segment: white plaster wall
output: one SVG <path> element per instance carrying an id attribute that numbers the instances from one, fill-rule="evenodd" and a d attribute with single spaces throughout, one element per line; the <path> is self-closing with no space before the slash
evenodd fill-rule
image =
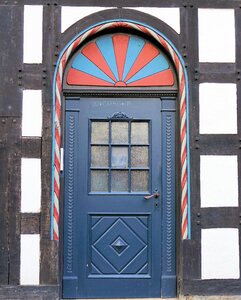
<path id="1" fill-rule="evenodd" d="M 239 234 L 238 229 L 234 228 L 215 228 L 213 229 L 202 229 L 201 234 L 201 274 L 202 279 L 237 279 L 240 277 L 239 264 Z"/>
<path id="2" fill-rule="evenodd" d="M 73 7 L 63 6 L 61 13 L 61 32 L 63 32 L 72 25 L 79 20 L 91 14 L 108 9 L 115 8 L 113 7 Z M 179 8 L 168 8 L 146 7 L 125 7 L 125 8 L 137 10 L 151 15 L 167 23 L 171 27 L 178 33 L 180 33 L 180 13 Z"/>
<path id="3" fill-rule="evenodd" d="M 201 200 L 201 207 L 229 207 L 238 206 L 238 159 L 236 155 L 225 156 L 223 155 L 201 155 L 200 160 L 200 178 Z"/>
<path id="4" fill-rule="evenodd" d="M 20 284 L 23 285 L 39 285 L 40 255 L 40 238 L 39 234 L 21 234 L 21 240 L 20 245 L 21 243 L 20 265 Z"/>
<path id="5" fill-rule="evenodd" d="M 235 62 L 235 24 L 234 9 L 198 9 L 199 43 L 199 62 Z"/>
<path id="6" fill-rule="evenodd" d="M 22 158 L 21 165 L 21 212 L 31 213 L 35 213 L 40 212 L 41 206 L 41 160 L 36 158 Z"/>
<path id="7" fill-rule="evenodd" d="M 22 136 L 36 136 L 40 137 L 42 134 L 42 91 L 40 90 L 23 90 L 22 107 Z"/>
<path id="8" fill-rule="evenodd" d="M 91 14 L 108 9 L 114 8 L 112 7 L 89 7 L 85 6 L 79 7 L 69 6 L 71 7 L 66 6 L 62 6 L 61 11 L 61 32 L 63 32 L 68 28 L 79 20 Z"/>
<path id="9" fill-rule="evenodd" d="M 236 84 L 228 83 L 203 83 L 199 85 L 199 112 L 200 116 L 199 121 L 200 121 L 199 125 L 201 134 L 237 134 L 237 89 Z"/>
<path id="10" fill-rule="evenodd" d="M 125 7 L 127 8 L 137 10 L 144 13 L 151 15 L 161 20 L 167 24 L 178 33 L 180 33 L 180 12 L 179 8 L 168 8 L 150 7 Z"/>
<path id="11" fill-rule="evenodd" d="M 24 33 L 23 56 L 23 62 L 26 63 L 41 63 L 42 61 L 42 35 L 43 13 L 43 7 L 40 5 L 24 5 Z"/>

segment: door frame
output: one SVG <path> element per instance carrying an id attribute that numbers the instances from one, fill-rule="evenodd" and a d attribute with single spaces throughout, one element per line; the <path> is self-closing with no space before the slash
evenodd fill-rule
<path id="1" fill-rule="evenodd" d="M 129 99 L 138 97 L 145 98 L 147 102 L 149 98 L 154 97 L 169 101 L 175 102 L 174 106 L 170 107 L 166 103 L 161 112 L 162 116 L 166 113 L 171 112 L 175 112 L 175 126 L 174 124 L 175 132 L 175 171 L 175 201 L 174 205 L 175 213 L 175 236 L 173 241 L 173 234 L 170 221 L 171 212 L 170 209 L 173 209 L 173 204 L 166 207 L 162 210 L 162 214 L 165 213 L 167 218 L 169 218 L 166 223 L 165 233 L 161 228 L 161 233 L 167 235 L 167 243 L 162 242 L 162 248 L 161 252 L 162 258 L 162 266 L 165 264 L 165 272 L 161 271 L 162 281 L 165 280 L 171 281 L 170 289 L 160 291 L 161 293 L 161 297 L 175 297 L 178 292 L 179 262 L 180 258 L 178 254 L 180 247 L 180 233 L 181 229 L 179 227 L 181 217 L 179 213 L 180 209 L 180 205 L 178 200 L 180 196 L 178 192 L 179 191 L 180 171 L 179 173 L 180 166 L 179 155 L 180 151 L 179 146 L 179 127 L 178 96 L 178 90 L 167 91 L 159 89 L 159 91 L 152 92 L 147 89 L 145 90 L 128 91 L 125 89 L 119 89 L 118 92 L 109 90 L 104 92 L 99 91 L 94 93 L 83 91 L 75 91 L 71 90 L 64 91 L 62 112 L 65 112 L 65 108 L 66 98 L 82 98 L 80 97 L 89 98 L 102 98 L 106 97 L 108 98 L 117 97 L 121 98 L 128 97 Z M 64 241 L 63 237 L 64 221 L 64 189 L 61 187 L 60 226 L 60 254 L 59 258 L 60 272 L 60 286 L 61 298 L 63 291 L 62 279 L 63 277 Z M 62 116 L 63 132 L 65 132 L 65 113 L 63 113 Z M 61 186 L 64 187 L 64 177 L 61 173 Z M 166 255 L 168 263 L 165 263 L 163 255 L 164 251 Z M 63 146 L 65 142 L 65 138 L 63 133 L 62 142 Z M 171 255 L 174 256 L 175 266 L 173 267 L 173 263 Z M 162 215 L 162 227 L 163 225 L 164 219 Z M 177 293 L 173 294 L 173 289 L 175 289 Z M 161 129 L 163 136 L 163 123 Z M 163 181 L 161 177 L 161 183 L 163 186 Z M 175 276 L 173 273 L 173 269 L 175 270 Z M 161 175 L 163 178 L 163 169 Z M 170 172 L 170 170 L 166 172 Z"/>

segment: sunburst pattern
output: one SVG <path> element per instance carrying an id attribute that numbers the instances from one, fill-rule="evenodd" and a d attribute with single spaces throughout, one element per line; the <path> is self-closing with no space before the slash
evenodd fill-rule
<path id="1" fill-rule="evenodd" d="M 122 87 L 127 86 L 131 87 L 146 86 L 173 86 L 174 82 L 174 73 L 165 56 L 161 53 L 160 49 L 156 47 L 146 40 L 136 36 L 131 36 L 127 34 L 119 33 L 117 34 L 107 35 L 100 37 L 84 46 L 78 53 L 74 59 L 67 75 L 67 81 L 68 85 L 97 86 Z"/>

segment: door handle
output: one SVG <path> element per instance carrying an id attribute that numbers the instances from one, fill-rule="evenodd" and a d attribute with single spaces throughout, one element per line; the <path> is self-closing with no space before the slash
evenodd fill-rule
<path id="1" fill-rule="evenodd" d="M 155 190 L 153 194 L 145 196 L 144 195 L 144 199 L 148 200 L 154 198 L 158 198 L 160 195 L 159 191 Z"/>

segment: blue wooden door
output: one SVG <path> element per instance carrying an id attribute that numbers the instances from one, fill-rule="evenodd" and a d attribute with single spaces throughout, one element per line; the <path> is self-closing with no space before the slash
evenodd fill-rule
<path id="1" fill-rule="evenodd" d="M 175 101 L 169 100 L 133 98 L 104 99 L 98 98 L 68 98 L 66 104 L 65 125 L 65 157 L 64 176 L 65 180 L 64 201 L 64 241 L 63 296 L 67 298 L 103 298 L 152 297 L 171 296 L 175 295 L 175 162 Z"/>

